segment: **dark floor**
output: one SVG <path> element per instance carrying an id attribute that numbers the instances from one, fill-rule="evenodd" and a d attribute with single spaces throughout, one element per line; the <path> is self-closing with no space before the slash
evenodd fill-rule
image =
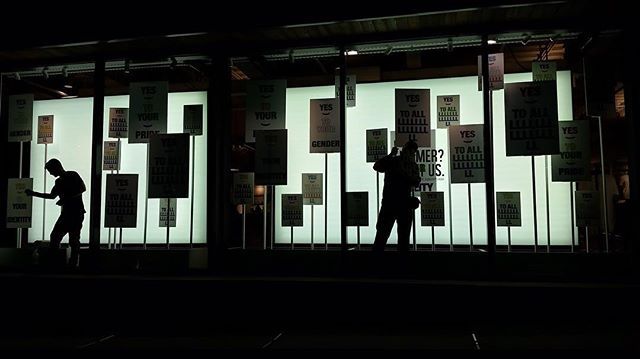
<path id="1" fill-rule="evenodd" d="M 0 328 L 0 350 L 61 350 L 106 352 L 188 350 L 220 352 L 231 350 L 340 350 L 509 351 L 548 350 L 566 351 L 619 350 L 640 352 L 640 287 L 625 258 L 552 254 L 501 256 L 491 268 L 484 254 L 432 253 L 403 256 L 393 253 L 373 258 L 370 253 L 232 252 L 212 257 L 215 262 L 208 271 L 201 268 L 202 253 L 157 250 L 109 253 L 93 256 L 83 253 L 84 265 L 77 269 L 64 269 L 55 255 L 34 264 L 32 254 L 2 255 L 5 266 L 0 274 L 0 307 L 3 313 Z"/>

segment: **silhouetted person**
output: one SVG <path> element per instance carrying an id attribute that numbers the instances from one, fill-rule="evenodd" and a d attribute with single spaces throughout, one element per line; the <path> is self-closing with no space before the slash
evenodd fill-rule
<path id="1" fill-rule="evenodd" d="M 374 170 L 385 173 L 382 203 L 376 225 L 376 234 L 373 251 L 383 251 L 392 229 L 395 221 L 397 221 L 398 251 L 408 251 L 411 226 L 416 203 L 411 192 L 420 182 L 419 169 L 414 157 L 417 151 L 417 144 L 413 141 L 408 141 L 404 146 L 399 156 L 397 156 L 398 148 L 394 147 L 390 154 L 376 161 L 374 165 Z"/>
<path id="2" fill-rule="evenodd" d="M 82 193 L 86 191 L 85 184 L 76 171 L 65 171 L 59 160 L 55 159 L 51 159 L 45 165 L 45 169 L 53 176 L 57 178 L 53 187 L 50 193 L 41 193 L 29 190 L 24 191 L 27 195 L 47 199 L 54 199 L 60 197 L 56 204 L 61 206 L 61 210 L 60 215 L 53 228 L 50 235 L 50 248 L 58 249 L 63 238 L 68 232 L 69 236 L 69 243 L 71 250 L 71 255 L 69 263 L 72 266 L 76 266 L 78 262 L 81 229 L 84 218 L 85 210 L 82 199 Z"/>

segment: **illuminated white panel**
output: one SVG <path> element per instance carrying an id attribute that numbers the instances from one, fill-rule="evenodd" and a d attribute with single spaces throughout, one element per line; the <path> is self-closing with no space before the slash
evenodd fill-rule
<path id="1" fill-rule="evenodd" d="M 376 175 L 371 163 L 366 163 L 365 129 L 387 128 L 391 131 L 394 127 L 394 88 L 423 88 L 431 90 L 431 100 L 434 104 L 438 95 L 460 94 L 460 117 L 462 125 L 483 123 L 482 92 L 477 91 L 477 77 L 454 78 L 366 84 L 358 85 L 358 106 L 347 110 L 347 191 L 369 191 L 370 226 L 360 228 L 362 243 L 372 243 L 375 236 L 376 210 Z M 333 86 L 293 88 L 287 90 L 287 121 L 289 154 L 288 185 L 276 187 L 276 199 L 283 193 L 301 193 L 300 173 L 324 172 L 324 154 L 309 154 L 309 100 L 313 98 L 325 98 L 332 95 Z M 494 92 L 494 117 L 495 191 L 520 191 L 522 201 L 522 228 L 512 228 L 512 244 L 533 244 L 533 219 L 531 183 L 531 157 L 505 157 L 504 108 L 504 90 Z M 569 184 L 563 183 L 552 183 L 549 176 L 551 232 L 551 245 L 566 245 L 571 243 Z M 340 243 L 339 154 L 329 154 L 329 195 L 328 243 Z M 470 239 L 469 233 L 467 184 L 453 184 L 451 194 L 453 218 L 453 244 L 468 244 Z M 473 239 L 475 244 L 486 244 L 486 201 L 484 184 L 472 184 Z M 544 157 L 540 156 L 536 159 L 536 174 L 538 206 L 538 231 L 540 244 L 546 244 L 546 209 Z M 570 73 L 559 71 L 558 77 L 559 120 L 572 120 Z M 450 236 L 448 172 L 437 185 L 437 190 L 445 192 L 446 227 L 435 228 L 435 241 L 439 244 L 449 244 Z M 294 229 L 294 242 L 299 243 L 309 243 L 311 227 L 310 206 L 305 206 L 304 227 Z M 319 243 L 324 241 L 324 206 L 315 206 L 314 241 Z M 276 201 L 276 243 L 289 243 L 291 229 L 280 227 L 280 202 Z M 418 244 L 431 244 L 431 228 L 417 225 L 416 230 Z M 446 130 L 442 129 L 436 132 L 436 147 L 448 150 Z M 513 74 L 505 76 L 505 82 L 531 81 L 531 74 Z M 497 228 L 497 244 L 507 244 L 506 228 Z M 348 228 L 349 243 L 356 243 L 356 228 Z M 432 129 L 436 127 L 436 106 L 431 106 Z M 388 243 L 396 243 L 395 227 Z M 444 157 L 443 168 L 448 169 L 448 152 Z M 380 185 L 382 191 L 383 178 L 381 174 Z"/>
<path id="2" fill-rule="evenodd" d="M 51 114 L 55 115 L 54 144 L 49 146 L 49 158 L 54 156 L 60 159 L 66 169 L 75 170 L 81 175 L 87 186 L 87 191 L 84 196 L 85 207 L 89 208 L 91 152 L 92 99 L 67 99 L 63 100 L 36 101 L 34 105 L 34 122 L 38 115 Z M 138 215 L 136 228 L 123 229 L 123 243 L 131 244 L 142 243 L 144 222 L 144 195 L 146 188 L 146 166 L 147 144 L 128 144 L 127 139 L 121 139 L 121 173 L 139 173 Z M 194 221 L 194 243 L 206 243 L 207 183 L 206 169 L 207 153 L 206 149 L 207 121 L 204 120 L 204 136 L 196 136 L 196 147 Z M 203 117 L 207 117 L 206 92 L 169 93 L 168 118 L 168 133 L 181 133 L 183 128 L 183 106 L 187 104 L 204 104 Z M 190 198 L 180 198 L 178 202 L 178 211 L 177 226 L 170 229 L 171 243 L 189 243 L 190 215 Z M 166 243 L 166 228 L 158 227 L 159 199 L 150 199 L 148 204 L 147 243 Z M 34 185 L 38 191 L 42 190 L 44 146 L 32 144 L 32 155 L 31 172 L 34 178 Z M 108 112 L 110 107 L 129 107 L 129 96 L 113 96 L 105 98 L 103 139 L 108 140 Z M 34 230 L 29 231 L 29 241 L 41 239 L 42 227 L 42 200 L 34 200 Z M 47 208 L 45 233 L 47 237 L 59 213 L 54 201 L 50 201 Z M 82 243 L 88 243 L 89 217 L 87 213 L 82 234 Z M 106 180 L 107 171 L 103 171 L 102 207 L 104 208 Z M 109 230 L 104 227 L 101 232 L 101 243 L 107 243 Z M 49 191 L 53 183 L 53 177 L 49 176 L 47 184 Z M 104 225 L 104 211 L 102 211 L 100 225 Z"/>

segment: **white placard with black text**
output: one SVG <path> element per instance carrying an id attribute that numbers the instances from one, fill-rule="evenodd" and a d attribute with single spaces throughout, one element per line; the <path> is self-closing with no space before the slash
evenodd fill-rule
<path id="1" fill-rule="evenodd" d="M 504 88 L 504 57 L 502 53 L 497 53 L 495 54 L 489 54 L 488 56 L 489 64 L 488 68 L 489 72 L 489 90 L 498 90 Z M 478 57 L 478 91 L 482 91 L 482 57 L 480 54 Z"/>
<path id="2" fill-rule="evenodd" d="M 558 122 L 558 111 L 556 82 L 524 82 L 507 84 L 505 88 L 506 156 L 529 156 L 555 154 L 559 153 Z"/>
<path id="3" fill-rule="evenodd" d="M 437 128 L 447 128 L 453 125 L 460 125 L 460 95 L 447 95 L 445 96 L 437 96 Z"/>
<path id="4" fill-rule="evenodd" d="M 109 108 L 109 138 L 128 138 L 129 113 L 129 108 Z"/>
<path id="5" fill-rule="evenodd" d="M 104 141 L 103 154 L 103 170 L 115 170 L 115 171 L 119 170 L 120 161 L 118 141 Z"/>
<path id="6" fill-rule="evenodd" d="M 303 199 L 302 194 L 282 194 L 281 198 L 282 200 L 282 226 L 285 227 L 299 226 L 303 226 Z"/>
<path id="7" fill-rule="evenodd" d="M 107 174 L 105 204 L 105 227 L 110 228 L 135 228 L 137 220 L 138 186 L 138 174 Z"/>
<path id="8" fill-rule="evenodd" d="M 6 228 L 31 228 L 32 224 L 32 205 L 33 197 L 25 194 L 25 190 L 33 188 L 33 178 L 8 178 L 7 205 L 7 217 Z"/>
<path id="9" fill-rule="evenodd" d="M 257 185 L 287 185 L 287 129 L 281 130 L 264 130 L 256 131 L 255 135 L 256 140 L 255 163 L 255 180 Z"/>
<path id="10" fill-rule="evenodd" d="M 462 125 L 460 126 L 451 126 L 448 131 L 449 133 L 449 144 L 451 183 L 480 183 L 485 182 L 483 125 Z"/>
<path id="11" fill-rule="evenodd" d="M 334 98 L 329 99 L 310 99 L 310 153 L 329 153 L 340 152 L 340 115 L 338 101 Z"/>
<path id="12" fill-rule="evenodd" d="M 543 81 L 556 81 L 557 75 L 556 76 L 557 70 L 556 62 L 550 61 L 533 61 L 532 64 L 532 78 L 534 82 Z"/>
<path id="13" fill-rule="evenodd" d="M 129 143 L 148 143 L 152 134 L 167 134 L 168 89 L 168 82 L 139 82 L 130 84 L 129 134 L 128 139 Z"/>
<path id="14" fill-rule="evenodd" d="M 421 226 L 445 226 L 444 192 L 420 192 L 421 208 Z"/>
<path id="15" fill-rule="evenodd" d="M 54 122 L 54 115 L 43 115 L 38 117 L 38 127 L 37 140 L 37 144 L 53 144 Z"/>
<path id="16" fill-rule="evenodd" d="M 413 140 L 417 143 L 418 147 L 430 147 L 430 90 L 426 89 L 395 89 L 395 127 L 396 133 L 395 146 L 402 147 L 408 140 Z"/>
<path id="17" fill-rule="evenodd" d="M 176 227 L 177 207 L 177 198 L 160 198 L 159 215 L 159 227 L 163 228 L 167 228 L 167 212 L 170 214 L 168 219 L 169 223 L 169 227 Z"/>
<path id="18" fill-rule="evenodd" d="M 34 94 L 23 94 L 21 95 L 13 95 L 9 96 L 8 130 L 8 142 L 13 142 L 32 141 L 33 114 L 33 108 Z"/>
<path id="19" fill-rule="evenodd" d="M 389 152 L 388 147 L 388 131 L 385 127 L 381 129 L 370 129 L 366 130 L 366 144 L 367 148 L 366 157 L 366 162 L 370 163 L 375 162 L 379 159 L 386 156 Z"/>
<path id="20" fill-rule="evenodd" d="M 521 211 L 520 192 L 496 192 L 497 225 L 503 227 L 517 227 L 521 226 Z"/>
<path id="21" fill-rule="evenodd" d="M 302 192 L 304 201 L 304 205 L 323 205 L 323 173 L 302 173 Z"/>
<path id="22" fill-rule="evenodd" d="M 189 152 L 190 144 L 189 142 L 190 134 L 179 133 L 181 134 L 162 134 L 152 135 L 149 141 L 149 163 L 148 186 L 148 198 L 187 198 L 189 195 Z"/>
<path id="23" fill-rule="evenodd" d="M 255 142 L 255 131 L 260 130 L 268 130 L 285 129 L 286 119 L 286 98 L 287 80 L 252 80 L 247 82 L 246 88 L 247 94 L 246 100 L 245 135 L 245 141 L 249 143 Z"/>
<path id="24" fill-rule="evenodd" d="M 346 75 L 346 82 L 345 86 L 346 92 L 346 107 L 356 107 L 356 75 Z M 335 75 L 335 96 L 338 100 L 340 95 L 339 89 L 340 89 L 339 85 L 339 81 L 340 77 Z"/>
<path id="25" fill-rule="evenodd" d="M 588 120 L 579 120 L 577 121 L 564 121 L 558 122 L 559 128 L 560 153 L 556 155 L 552 155 L 552 181 L 559 182 L 586 181 L 591 179 L 590 166 L 590 157 L 591 153 L 590 148 L 590 124 Z"/>

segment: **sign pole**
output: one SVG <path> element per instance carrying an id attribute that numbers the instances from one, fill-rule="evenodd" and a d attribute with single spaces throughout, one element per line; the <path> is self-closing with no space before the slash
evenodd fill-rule
<path id="1" fill-rule="evenodd" d="M 270 249 L 272 250 L 274 249 L 275 235 L 275 212 L 274 214 L 275 208 L 275 196 L 276 194 L 275 189 L 275 185 L 271 185 L 271 190 L 273 199 L 271 202 L 271 221 L 270 242 Z"/>
<path id="2" fill-rule="evenodd" d="M 42 231 L 42 239 L 44 242 L 45 238 L 45 233 L 46 211 L 46 200 L 44 199 L 42 200 L 43 204 L 43 210 Z M 47 170 L 43 168 L 44 174 L 43 179 L 44 177 L 43 193 L 47 193 Z M 48 159 L 48 144 L 46 143 L 43 145 L 45 146 L 44 163 L 45 167 Z M 109 230 L 109 243 L 110 241 L 110 232 Z"/>
<path id="3" fill-rule="evenodd" d="M 311 204 L 311 243 L 311 250 L 314 250 L 314 206 L 315 205 Z"/>
<path id="4" fill-rule="evenodd" d="M 243 250 L 246 249 L 246 204 L 242 204 L 242 248 Z"/>
<path id="5" fill-rule="evenodd" d="M 449 172 L 448 177 L 448 188 L 449 210 L 449 222 L 450 242 L 449 251 L 452 252 L 453 250 L 453 231 L 452 208 L 451 179 L 451 175 Z M 447 136 L 448 146 L 448 150 L 451 151 L 451 146 L 449 136 Z M 451 164 L 449 161 L 449 168 L 451 168 Z M 447 135 L 449 131 L 447 127 Z"/>
<path id="6" fill-rule="evenodd" d="M 120 164 L 121 162 L 122 164 L 122 156 L 121 139 L 119 136 L 117 140 L 118 142 L 118 154 L 120 158 L 119 159 L 120 163 L 118 164 L 116 171 L 116 174 L 119 174 L 120 168 Z M 118 247 L 122 250 L 122 227 L 120 227 L 119 230 L 119 243 Z M 113 249 L 116 249 L 115 241 L 114 237 Z"/>
<path id="7" fill-rule="evenodd" d="M 325 214 L 324 223 L 324 234 L 325 250 L 328 250 L 327 230 L 328 226 L 328 153 L 325 152 L 325 167 L 324 171 L 325 181 L 325 187 L 324 216 Z"/>
<path id="8" fill-rule="evenodd" d="M 360 227 L 358 224 L 357 229 L 357 248 L 359 251 L 361 247 L 360 240 Z"/>
<path id="9" fill-rule="evenodd" d="M 509 226 L 507 227 L 508 233 L 508 252 L 511 252 L 511 227 Z"/>
<path id="10" fill-rule="evenodd" d="M 263 204 L 263 250 L 267 250 L 267 203 L 268 185 L 264 185 Z"/>
<path id="11" fill-rule="evenodd" d="M 532 179 L 533 202 L 534 226 L 534 252 L 537 252 L 538 246 L 538 239 L 537 216 L 537 208 L 536 191 L 535 168 L 535 156 L 531 156 Z"/>
<path id="12" fill-rule="evenodd" d="M 586 253 L 589 253 L 589 226 L 586 226 L 585 229 L 585 233 L 586 249 Z"/>
<path id="13" fill-rule="evenodd" d="M 23 141 L 19 141 L 20 146 L 19 165 L 19 178 L 22 178 L 23 160 Z M 22 232 L 22 228 L 17 228 L 17 233 L 16 244 L 18 249 L 22 247 L 21 242 Z M 2 77 L 1 75 L 0 78 Z"/>
<path id="14" fill-rule="evenodd" d="M 545 155 L 545 179 L 546 201 L 546 205 L 547 227 L 547 253 L 550 253 L 550 241 L 551 243 L 550 234 L 550 216 L 549 193 L 549 189 L 548 166 L 548 155 Z"/>
<path id="15" fill-rule="evenodd" d="M 108 249 L 112 249 L 111 239 L 111 235 L 112 229 L 111 227 L 108 227 Z M 115 235 L 115 228 L 114 230 L 114 240 L 113 247 L 115 247 L 115 240 L 116 242 Z M 111 169 L 110 174 L 113 174 L 113 170 L 112 171 Z M 44 238 L 44 233 L 43 236 Z"/>
<path id="16" fill-rule="evenodd" d="M 571 230 L 572 236 L 571 253 L 574 253 L 575 249 L 575 220 L 574 215 L 575 217 L 574 198 L 574 192 L 573 188 L 574 182 L 570 182 L 570 195 L 571 217 Z"/>
<path id="17" fill-rule="evenodd" d="M 604 213 L 605 245 L 605 252 L 608 253 L 609 251 L 609 239 L 608 216 L 608 211 L 607 188 L 605 174 L 604 159 L 603 144 L 602 125 L 601 116 L 594 116 L 598 119 L 599 133 L 600 156 L 602 187 Z"/>
<path id="18" fill-rule="evenodd" d="M 147 220 L 148 214 L 148 190 L 149 162 L 149 146 L 147 143 L 147 147 L 146 170 L 147 178 L 145 182 L 145 205 L 144 216 L 143 239 L 143 249 L 147 249 L 147 226 L 148 218 Z"/>
<path id="19" fill-rule="evenodd" d="M 431 226 L 431 237 L 432 247 L 432 251 L 435 251 L 435 233 L 434 226 Z"/>
<path id="20" fill-rule="evenodd" d="M 291 250 L 294 250 L 294 246 L 293 231 L 293 226 L 290 226 L 290 231 L 291 235 L 290 239 L 291 243 Z"/>
<path id="21" fill-rule="evenodd" d="M 471 193 L 471 183 L 467 183 L 468 185 L 468 204 L 469 220 L 469 224 L 470 244 L 470 251 L 471 253 L 474 249 L 473 237 L 472 214 Z"/>
<path id="22" fill-rule="evenodd" d="M 416 251 L 417 251 L 416 229 L 416 225 L 415 210 L 412 210 L 412 216 L 413 216 L 412 221 L 412 225 L 413 245 L 413 250 Z M 412 198 L 415 194 L 415 190 L 412 190 L 411 194 L 412 196 Z"/>
<path id="23" fill-rule="evenodd" d="M 170 249 L 170 216 L 171 202 L 171 198 L 167 198 L 167 203 L 166 222 L 166 243 L 167 249 Z"/>
<path id="24" fill-rule="evenodd" d="M 377 216 L 379 216 L 380 206 L 380 191 L 379 187 L 380 173 L 376 171 L 376 191 L 377 209 Z"/>
<path id="25" fill-rule="evenodd" d="M 193 223 L 194 215 L 194 206 L 195 172 L 195 157 L 196 157 L 195 138 L 196 136 L 192 136 L 192 145 L 191 143 L 192 151 L 191 177 L 191 196 L 190 211 L 191 215 L 190 222 L 190 247 L 193 248 L 193 233 L 194 227 Z M 244 206 L 243 204 L 243 250 L 244 248 Z"/>

